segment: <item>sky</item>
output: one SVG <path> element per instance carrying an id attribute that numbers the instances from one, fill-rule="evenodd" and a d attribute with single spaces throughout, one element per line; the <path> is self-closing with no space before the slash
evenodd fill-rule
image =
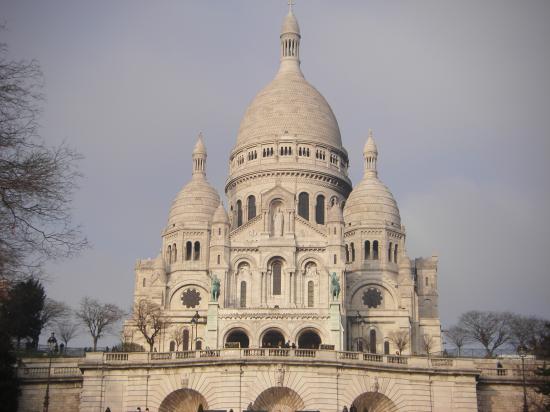
<path id="1" fill-rule="evenodd" d="M 362 148 L 371 127 L 379 149 L 378 174 L 396 197 L 407 232 L 407 251 L 410 257 L 439 255 L 439 308 L 444 329 L 467 310 L 504 310 L 550 318 L 550 273 L 544 258 L 550 246 L 550 102 L 550 2 L 497 0 L 347 1 L 297 0 L 294 9 L 302 31 L 301 53 L 302 69 L 307 79 L 326 97 L 338 120 L 344 145 L 350 154 L 350 176 L 355 185 L 363 174 Z M 285 0 L 177 1 L 103 0 L 83 2 L 61 1 L 0 0 L 0 20 L 7 26 L 0 36 L 8 44 L 10 58 L 38 59 L 44 74 L 44 103 L 40 134 L 51 145 L 66 141 L 85 156 L 79 166 L 84 175 L 74 201 L 74 220 L 82 226 L 92 246 L 75 259 L 48 265 L 47 295 L 75 307 L 85 295 L 129 309 L 132 301 L 135 261 L 158 255 L 171 201 L 191 176 L 191 150 L 201 130 L 208 150 L 207 178 L 223 195 L 230 151 L 235 143 L 240 121 L 253 96 L 274 77 L 278 67 L 280 25 L 288 7 Z M 112 335 L 99 343 L 112 345 L 118 338 Z M 74 344 L 90 344 L 84 334 Z"/>

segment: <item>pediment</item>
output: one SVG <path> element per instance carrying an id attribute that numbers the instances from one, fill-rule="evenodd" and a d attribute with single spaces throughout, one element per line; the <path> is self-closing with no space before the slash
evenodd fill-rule
<path id="1" fill-rule="evenodd" d="M 276 200 L 281 200 L 284 204 L 286 209 L 295 209 L 295 194 L 278 185 L 261 194 L 262 196 L 262 210 L 268 210 L 271 203 Z"/>
<path id="2" fill-rule="evenodd" d="M 295 234 L 297 239 L 312 238 L 320 238 L 318 237 L 326 238 L 327 236 L 326 230 L 322 229 L 318 229 L 308 222 L 300 218 L 295 218 Z"/>
<path id="3" fill-rule="evenodd" d="M 247 243 L 254 244 L 260 239 L 260 235 L 263 231 L 263 220 L 260 215 L 251 221 L 247 222 L 243 225 L 234 231 L 230 233 L 231 242 L 240 243 Z"/>

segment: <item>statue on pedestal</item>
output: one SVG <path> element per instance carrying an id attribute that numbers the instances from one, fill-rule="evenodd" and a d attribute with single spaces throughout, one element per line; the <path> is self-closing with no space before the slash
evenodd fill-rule
<path id="1" fill-rule="evenodd" d="M 221 287 L 221 283 L 219 279 L 218 279 L 216 275 L 213 275 L 212 281 L 211 292 L 211 301 L 216 302 L 217 302 L 220 294 Z"/>
<path id="2" fill-rule="evenodd" d="M 333 272 L 331 276 L 331 278 L 330 289 L 333 300 L 337 300 L 339 296 L 341 288 L 340 289 L 340 284 L 339 279 L 336 273 L 337 272 Z"/>

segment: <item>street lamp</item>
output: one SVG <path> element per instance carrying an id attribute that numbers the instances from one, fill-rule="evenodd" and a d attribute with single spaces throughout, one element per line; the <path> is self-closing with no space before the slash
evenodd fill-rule
<path id="1" fill-rule="evenodd" d="M 518 355 L 520 356 L 522 363 L 522 375 L 523 393 L 524 397 L 523 404 L 523 412 L 528 412 L 527 393 L 526 387 L 525 372 L 525 358 L 527 354 L 524 347 L 521 345 L 518 349 Z"/>
<path id="2" fill-rule="evenodd" d="M 52 357 L 57 345 L 57 340 L 55 336 L 53 331 L 51 335 L 47 341 L 48 347 L 49 363 L 48 370 L 47 383 L 46 392 L 43 405 L 43 412 L 48 412 L 49 406 L 49 393 L 50 379 L 51 369 Z"/>
<path id="3" fill-rule="evenodd" d="M 195 315 L 192 317 L 191 322 L 194 325 L 195 329 L 194 338 L 191 343 L 192 346 L 194 341 L 195 343 L 195 351 L 196 349 L 196 342 L 198 331 L 198 325 L 200 318 L 198 311 L 196 311 Z"/>

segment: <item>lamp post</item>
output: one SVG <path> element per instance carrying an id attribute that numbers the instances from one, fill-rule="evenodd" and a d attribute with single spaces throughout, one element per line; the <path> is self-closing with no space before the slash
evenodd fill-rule
<path id="1" fill-rule="evenodd" d="M 47 383 L 46 392 L 43 405 L 43 412 L 48 412 L 49 406 L 49 393 L 50 379 L 51 369 L 52 357 L 57 344 L 57 340 L 55 336 L 53 331 L 50 337 L 47 342 L 48 346 L 49 363 L 48 370 Z"/>
<path id="2" fill-rule="evenodd" d="M 198 311 L 196 311 L 195 315 L 192 317 L 191 322 L 193 326 L 194 324 L 195 331 L 191 344 L 192 346 L 194 342 L 195 344 L 195 351 L 196 349 L 196 340 L 198 332 L 198 325 L 200 318 Z"/>
<path id="3" fill-rule="evenodd" d="M 523 412 L 528 412 L 527 393 L 526 387 L 525 372 L 525 362 L 526 352 L 524 347 L 520 347 L 519 349 L 518 347 L 518 355 L 520 356 L 522 363 L 522 374 L 523 396 Z"/>

